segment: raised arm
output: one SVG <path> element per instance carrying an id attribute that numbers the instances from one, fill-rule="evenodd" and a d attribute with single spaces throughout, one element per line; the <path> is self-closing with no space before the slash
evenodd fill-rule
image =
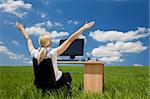
<path id="1" fill-rule="evenodd" d="M 87 23 L 86 21 L 85 25 L 78 30 L 74 33 L 62 44 L 57 48 L 57 54 L 60 55 L 66 50 L 77 37 L 86 30 L 93 26 L 95 24 L 94 20 L 93 22 L 92 22 Z"/>
<path id="2" fill-rule="evenodd" d="M 27 42 L 27 44 L 29 52 L 31 52 L 34 48 L 32 41 L 24 28 L 25 27 L 21 24 L 17 22 L 16 23 L 17 28 L 21 31 Z"/>

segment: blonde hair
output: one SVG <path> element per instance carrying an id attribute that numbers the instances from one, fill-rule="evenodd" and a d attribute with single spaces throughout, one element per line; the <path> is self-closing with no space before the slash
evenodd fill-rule
<path id="1" fill-rule="evenodd" d="M 51 44 L 51 40 L 48 34 L 42 34 L 39 38 L 39 44 L 41 47 L 40 51 L 37 58 L 38 63 L 39 65 L 41 61 L 42 62 L 46 56 L 46 47 L 47 47 Z"/>

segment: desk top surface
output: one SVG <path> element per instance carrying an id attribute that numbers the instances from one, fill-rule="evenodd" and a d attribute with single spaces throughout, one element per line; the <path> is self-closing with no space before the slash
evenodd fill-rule
<path id="1" fill-rule="evenodd" d="M 61 64 L 104 64 L 102 62 L 96 61 L 59 61 L 56 63 Z"/>

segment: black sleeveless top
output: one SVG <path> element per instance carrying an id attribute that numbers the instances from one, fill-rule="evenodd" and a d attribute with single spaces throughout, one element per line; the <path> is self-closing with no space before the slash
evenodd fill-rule
<path id="1" fill-rule="evenodd" d="M 45 59 L 38 65 L 37 59 L 33 58 L 33 64 L 34 72 L 34 76 L 35 78 L 34 83 L 37 88 L 46 89 L 53 89 L 55 86 L 55 81 L 56 83 L 55 78 L 55 76 L 52 62 L 51 58 Z"/>

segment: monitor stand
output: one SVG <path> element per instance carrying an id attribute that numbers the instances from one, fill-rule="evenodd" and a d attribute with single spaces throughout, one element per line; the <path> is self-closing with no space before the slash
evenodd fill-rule
<path id="1" fill-rule="evenodd" d="M 75 59 L 75 57 L 76 56 L 72 55 L 70 57 L 71 60 Z"/>

